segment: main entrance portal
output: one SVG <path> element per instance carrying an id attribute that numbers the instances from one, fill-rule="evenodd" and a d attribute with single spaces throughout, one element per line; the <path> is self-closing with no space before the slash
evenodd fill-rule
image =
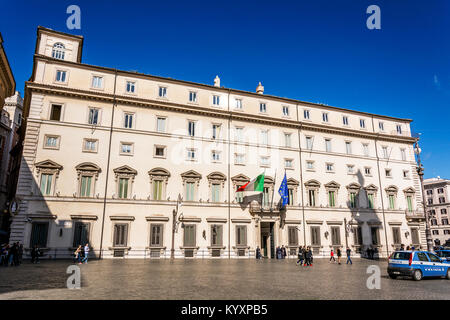
<path id="1" fill-rule="evenodd" d="M 274 227 L 274 222 L 261 222 L 260 227 L 261 225 L 261 254 L 262 254 L 264 258 L 270 258 L 274 259 L 275 258 Z"/>

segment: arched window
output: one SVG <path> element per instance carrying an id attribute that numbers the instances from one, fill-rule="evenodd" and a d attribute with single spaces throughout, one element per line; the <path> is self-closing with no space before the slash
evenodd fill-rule
<path id="1" fill-rule="evenodd" d="M 64 60 L 65 51 L 65 47 L 64 44 L 58 42 L 53 45 L 52 53 L 52 57 L 56 59 L 59 59 Z"/>

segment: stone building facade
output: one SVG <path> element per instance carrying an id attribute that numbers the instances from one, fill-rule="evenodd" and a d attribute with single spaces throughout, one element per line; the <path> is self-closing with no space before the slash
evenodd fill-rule
<path id="1" fill-rule="evenodd" d="M 293 256 L 299 245 L 311 245 L 316 257 L 327 256 L 332 248 L 349 246 L 355 253 L 374 246 L 383 257 L 402 244 L 424 245 L 423 209 L 413 150 L 414 139 L 410 133 L 410 120 L 361 112 L 264 94 L 261 82 L 254 93 L 222 87 L 217 76 L 213 86 L 84 64 L 81 60 L 83 38 L 39 27 L 32 78 L 26 84 L 24 111 L 27 121 L 22 162 L 17 190 L 20 207 L 12 222 L 11 241 L 22 241 L 26 248 L 35 245 L 42 247 L 49 257 L 68 257 L 75 246 L 88 241 L 96 255 L 104 257 L 146 258 L 169 257 L 173 242 L 175 257 L 220 258 L 253 258 L 258 245 L 265 257 L 272 258 L 276 247 L 284 245 Z M 261 173 L 265 173 L 264 192 L 261 198 L 244 198 L 235 190 Z M 278 189 L 285 172 L 288 180 L 289 202 L 285 210 L 279 208 Z M 182 200 L 173 234 L 173 214 L 179 194 Z"/>
<path id="2" fill-rule="evenodd" d="M 450 201 L 450 180 L 442 179 L 438 176 L 437 178 L 424 179 L 424 186 L 427 204 L 427 209 L 429 214 L 431 227 L 431 231 L 434 245 L 438 246 L 450 243 L 450 227 L 449 223 Z"/>

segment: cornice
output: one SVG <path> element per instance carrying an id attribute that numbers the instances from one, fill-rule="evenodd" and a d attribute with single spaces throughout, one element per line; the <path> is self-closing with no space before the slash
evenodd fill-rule
<path id="1" fill-rule="evenodd" d="M 401 136 L 383 135 L 378 133 L 366 132 L 361 132 L 354 130 L 334 127 L 325 125 L 299 122 L 293 120 L 270 118 L 265 116 L 249 114 L 243 114 L 236 112 L 223 109 L 218 109 L 210 110 L 200 107 L 189 105 L 178 104 L 170 102 L 132 97 L 120 95 L 116 95 L 115 100 L 117 104 L 128 105 L 139 107 L 145 107 L 187 114 L 193 114 L 224 119 L 229 119 L 233 121 L 238 121 L 256 123 L 272 126 L 277 126 L 302 130 L 303 129 L 320 132 L 371 139 L 393 142 L 414 143 L 417 138 Z M 85 100 L 98 101 L 110 103 L 114 103 L 114 95 L 102 92 L 93 92 L 85 90 L 42 84 L 31 82 L 26 82 L 26 88 L 34 92 L 52 95 L 56 95 L 75 98 Z"/>

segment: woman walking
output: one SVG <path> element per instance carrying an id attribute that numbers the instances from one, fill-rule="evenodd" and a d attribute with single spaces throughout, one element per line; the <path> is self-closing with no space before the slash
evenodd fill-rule
<path id="1" fill-rule="evenodd" d="M 75 261 L 77 261 L 80 265 L 81 263 L 81 252 L 82 248 L 80 244 L 74 253 L 74 255 Z"/>
<path id="2" fill-rule="evenodd" d="M 340 248 L 337 249 L 338 262 L 339 266 L 341 263 L 341 254 L 342 256 Z"/>

